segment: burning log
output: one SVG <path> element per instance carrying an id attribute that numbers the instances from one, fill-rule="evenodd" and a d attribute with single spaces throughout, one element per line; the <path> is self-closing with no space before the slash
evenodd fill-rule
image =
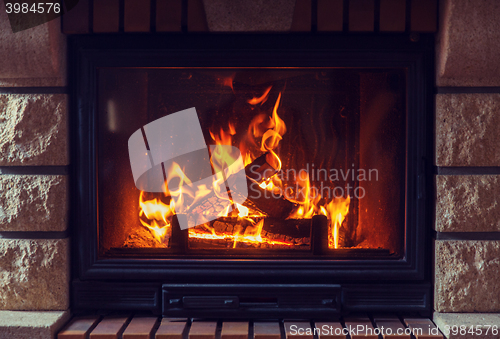
<path id="1" fill-rule="evenodd" d="M 279 234 L 283 234 L 290 237 L 295 238 L 306 238 L 311 236 L 311 219 L 290 219 L 286 220 L 273 218 L 265 218 L 264 223 L 263 231 L 270 233 Z"/>
<path id="2" fill-rule="evenodd" d="M 313 244 L 313 254 L 318 255 L 324 254 L 327 250 L 328 252 L 329 234 L 330 230 L 329 229 L 328 221 L 326 217 L 327 216 L 317 215 L 312 218 L 312 232 L 314 241 Z"/>
<path id="3" fill-rule="evenodd" d="M 237 187 L 230 187 L 230 193 L 233 198 L 233 200 L 244 201 L 243 206 L 247 207 L 251 211 L 255 211 L 259 214 L 271 217 L 284 219 L 289 216 L 295 205 L 291 202 L 285 199 L 281 193 L 277 194 L 260 186 L 266 180 L 270 178 L 277 172 L 272 160 L 273 156 L 268 152 L 255 160 L 244 168 L 247 179 L 248 195 L 245 199 Z M 227 206 L 228 201 L 220 198 L 213 192 L 190 209 L 192 214 L 201 215 L 201 214 L 218 216 L 214 211 L 220 211 L 222 206 Z M 226 181 L 231 182 L 231 177 Z M 239 199 L 234 199 L 238 195 Z"/>
<path id="4" fill-rule="evenodd" d="M 198 215 L 202 215 L 217 216 L 219 211 L 223 210 L 228 203 L 228 201 L 220 198 L 213 192 L 208 196 L 199 202 L 201 203 L 190 209 L 192 214 Z"/>
<path id="5" fill-rule="evenodd" d="M 270 217 L 279 218 L 285 218 L 289 216 L 295 206 L 293 203 L 285 199 L 280 188 L 278 194 L 260 186 L 277 173 L 277 165 L 274 161 L 274 156 L 269 152 L 264 154 L 245 167 L 245 171 L 247 178 L 247 184 L 249 191 L 247 199 L 243 205 L 248 207 L 257 209 Z"/>
<path id="6" fill-rule="evenodd" d="M 291 250 L 298 249 L 304 250 L 310 248 L 311 234 L 311 220 L 276 220 L 265 218 L 253 223 L 245 219 L 230 217 L 224 217 L 189 230 L 189 248 L 196 248 L 212 249 L 221 248 L 235 248 L 239 249 L 248 248 L 275 249 L 287 249 Z"/>
<path id="7" fill-rule="evenodd" d="M 277 167 L 279 167 L 276 161 L 274 156 L 269 152 L 262 155 L 256 159 L 251 163 L 245 167 L 246 177 L 260 184 L 266 180 L 270 179 L 271 177 L 277 173 Z"/>
<path id="8" fill-rule="evenodd" d="M 247 207 L 255 209 L 271 217 L 278 218 L 285 218 L 289 216 L 295 206 L 293 203 L 285 199 L 282 194 L 278 195 L 274 193 L 262 188 L 256 183 L 248 179 L 249 193 L 247 199 L 243 205 Z"/>

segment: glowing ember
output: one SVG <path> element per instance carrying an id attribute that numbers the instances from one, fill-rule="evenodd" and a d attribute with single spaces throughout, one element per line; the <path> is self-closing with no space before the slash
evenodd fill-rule
<path id="1" fill-rule="evenodd" d="M 286 246 L 294 246 L 295 243 L 281 240 L 270 239 L 261 235 L 264 224 L 264 220 L 262 219 L 254 226 L 250 226 L 246 228 L 243 234 L 240 234 L 239 230 L 233 233 L 229 233 L 225 232 L 221 233 L 216 233 L 212 227 L 210 234 L 201 230 L 194 228 L 189 229 L 189 238 L 212 240 L 222 240 L 233 243 L 233 247 L 234 249 L 238 243 L 259 244 L 277 245 Z"/>

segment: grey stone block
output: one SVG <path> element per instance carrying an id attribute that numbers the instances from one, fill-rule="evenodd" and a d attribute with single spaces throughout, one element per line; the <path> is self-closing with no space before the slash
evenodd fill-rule
<path id="1" fill-rule="evenodd" d="M 462 176 L 454 175 L 438 175 L 436 178 L 436 207 L 435 230 L 439 232 L 491 232 L 500 231 L 500 176 L 496 175 L 466 175 Z"/>
<path id="2" fill-rule="evenodd" d="M 0 166 L 27 165 L 68 165 L 67 101 L 67 95 L 61 94 L 0 94 Z"/>
<path id="3" fill-rule="evenodd" d="M 69 239 L 55 240 L 36 240 L 0 239 L 0 310 L 67 310 L 69 306 Z"/>
<path id="4" fill-rule="evenodd" d="M 68 181 L 66 176 L 38 175 L 0 175 L 0 231 L 64 231 L 67 227 L 68 201 Z"/>
<path id="5" fill-rule="evenodd" d="M 500 166 L 500 121 L 500 94 L 438 94 L 436 98 L 436 165 L 441 166 Z"/>
<path id="6" fill-rule="evenodd" d="M 434 307 L 437 312 L 500 312 L 500 286 L 498 282 L 500 269 L 500 241 L 458 241 L 436 240 L 435 245 L 435 280 Z"/>

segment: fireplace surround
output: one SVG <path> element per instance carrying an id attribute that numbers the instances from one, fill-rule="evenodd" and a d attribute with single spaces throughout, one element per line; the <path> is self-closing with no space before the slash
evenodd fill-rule
<path id="1" fill-rule="evenodd" d="M 164 39 L 152 37 L 136 39 L 129 37 L 74 37 L 70 43 L 75 94 L 74 147 L 76 210 L 77 268 L 73 285 L 74 310 L 147 310 L 171 316 L 202 316 L 218 314 L 231 317 L 311 315 L 328 316 L 354 311 L 400 311 L 430 313 L 430 256 L 425 225 L 429 223 L 428 196 L 432 196 L 429 161 L 432 146 L 429 141 L 431 101 L 429 97 L 432 75 L 432 37 L 422 36 L 417 43 L 405 37 L 344 37 L 267 35 L 194 36 Z M 360 198 L 350 204 L 348 217 L 337 232 L 353 227 L 360 234 L 361 226 L 393 235 L 385 240 L 398 245 L 384 247 L 384 239 L 365 248 L 360 243 L 333 249 L 325 244 L 328 236 L 327 218 L 319 212 L 310 219 L 261 219 L 265 230 L 284 222 L 282 229 L 302 227 L 309 242 L 301 243 L 305 251 L 284 249 L 273 252 L 272 244 L 267 250 L 220 247 L 200 251 L 189 247 L 188 230 L 180 230 L 174 216 L 167 248 L 134 245 L 130 235 L 139 230 L 153 241 L 154 233 L 146 232 L 138 217 L 140 192 L 133 184 L 125 140 L 142 125 L 186 107 L 194 101 L 202 124 L 222 124 L 203 104 L 212 97 L 224 94 L 224 86 L 220 86 L 220 74 L 236 74 L 226 93 L 238 104 L 238 96 L 249 97 L 256 87 L 267 88 L 270 102 L 267 112 L 286 112 L 285 105 L 294 98 L 299 121 L 304 118 L 299 106 L 311 107 L 311 99 L 321 108 L 321 93 L 328 92 L 327 101 L 339 105 L 325 108 L 331 119 L 347 118 L 343 128 L 346 134 L 339 133 L 339 168 L 362 168 L 366 152 L 381 153 L 380 159 L 371 160 L 381 179 L 379 191 L 367 187 L 368 195 L 379 202 L 372 207 Z M 362 139 L 370 124 L 375 125 L 380 111 L 392 114 L 381 125 L 382 131 L 372 133 L 374 140 Z M 378 225 L 367 211 L 389 209 L 392 203 L 395 216 L 382 220 L 388 225 Z M 386 88 L 398 103 L 386 108 L 376 88 Z M 394 146 L 393 153 L 384 153 L 368 146 L 377 143 Z M 283 135 L 284 150 L 296 148 L 301 138 L 294 137 L 294 147 Z M 301 125 L 292 125 L 285 113 L 280 113 L 291 132 Z M 284 168 L 298 156 L 282 158 Z M 237 106 L 239 117 L 244 117 L 245 106 Z M 275 203 L 269 199 L 261 208 L 273 212 L 266 204 Z M 109 115 L 113 115 L 113 128 L 109 127 Z M 242 94 L 240 88 L 255 85 Z M 211 109 L 217 112 L 224 110 L 221 105 Z M 335 88 L 333 79 L 342 79 Z M 322 152 L 331 156 L 327 146 Z M 369 104 L 379 107 L 370 111 Z M 323 82 L 331 87 L 320 88 Z M 319 138 L 320 130 L 312 135 Z"/>
<path id="2" fill-rule="evenodd" d="M 435 102 L 433 106 L 435 130 L 432 134 L 435 140 L 432 181 L 436 196 L 430 199 L 433 221 L 427 227 L 434 235 L 426 246 L 435 246 L 430 263 L 434 290 L 431 297 L 436 325 L 485 325 L 498 323 L 499 297 L 497 282 L 499 243 L 496 199 L 498 188 L 498 135 L 495 128 L 498 124 L 498 46 L 488 42 L 498 40 L 498 6 L 495 0 L 477 1 L 448 0 L 429 1 L 359 0 L 297 0 L 291 27 L 264 24 L 273 19 L 264 15 L 262 31 L 299 31 L 338 36 L 358 35 L 361 30 L 368 35 L 407 35 L 413 32 L 436 33 Z M 165 32 L 165 36 L 190 35 L 197 31 L 213 31 L 206 24 L 202 0 L 148 1 L 158 14 L 145 15 L 142 0 L 105 0 L 96 2 L 99 8 L 91 6 L 94 1 L 80 0 L 78 7 L 63 16 L 62 34 L 59 19 L 16 34 L 11 33 L 5 12 L 0 13 L 2 43 L 0 70 L 1 111 L 8 120 L 1 120 L 0 147 L 0 188 L 10 188 L 1 197 L 0 203 L 4 213 L 0 218 L 2 290 L 0 301 L 0 334 L 8 333 L 9 338 L 52 337 L 74 311 L 70 301 L 70 267 L 74 267 L 73 222 L 71 204 L 74 198 L 66 189 L 73 180 L 68 174 L 74 163 L 68 156 L 69 138 L 66 122 L 73 113 L 67 104 L 69 89 L 65 71 L 66 37 L 76 34 L 98 34 L 132 35 L 136 32 Z M 247 19 L 234 26 L 242 15 L 223 11 L 225 22 L 217 22 L 219 31 L 251 30 L 253 21 Z M 438 2 L 440 7 L 438 32 L 435 7 Z M 373 7 L 359 8 L 373 2 Z M 452 334 L 448 338 L 463 338 Z"/>

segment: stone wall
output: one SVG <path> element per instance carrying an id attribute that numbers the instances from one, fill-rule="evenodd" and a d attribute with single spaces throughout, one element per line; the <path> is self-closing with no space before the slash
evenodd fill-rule
<path id="1" fill-rule="evenodd" d="M 66 86 L 65 63 L 66 39 L 60 29 L 60 19 L 13 34 L 7 16 L 1 4 L 0 17 L 0 328 L 0 338 L 53 338 L 55 333 L 69 317 L 69 275 L 70 246 L 68 236 L 68 187 L 67 166 L 69 162 L 67 120 L 68 100 Z"/>
<path id="2" fill-rule="evenodd" d="M 437 234 L 435 242 L 435 290 L 434 305 L 436 312 L 434 318 L 438 325 L 500 325 L 500 315 L 479 317 L 469 313 L 478 312 L 500 312 L 500 293 L 498 279 L 500 275 L 500 205 L 498 201 L 500 190 L 500 61 L 498 57 L 500 36 L 500 3 L 495 0 L 442 0 L 440 4 L 440 29 L 437 37 L 436 56 L 436 82 L 437 86 L 435 136 L 435 163 L 437 167 L 435 227 Z M 450 338 L 473 338 L 468 335 L 450 335 Z M 461 312 L 453 315 L 444 312 Z"/>

